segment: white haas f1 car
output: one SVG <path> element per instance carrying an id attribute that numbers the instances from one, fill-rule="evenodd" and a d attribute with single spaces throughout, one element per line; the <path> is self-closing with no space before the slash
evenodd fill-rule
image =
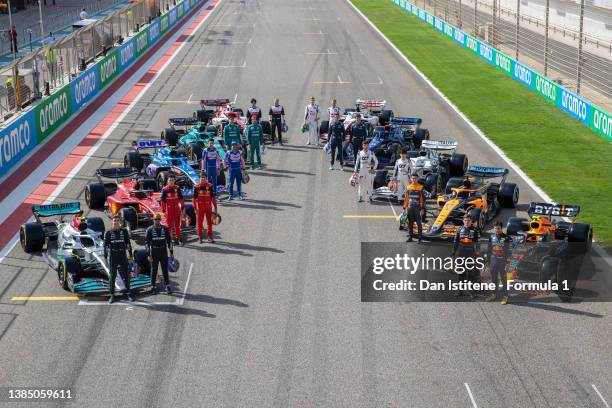
<path id="1" fill-rule="evenodd" d="M 355 120 L 357 114 L 361 115 L 363 121 L 364 121 L 370 125 L 370 136 L 375 126 L 387 125 L 393 116 L 393 110 L 385 110 L 386 104 L 386 100 L 379 100 L 357 99 L 355 103 L 356 108 L 347 108 L 344 113 L 339 119 L 344 125 L 346 131 Z M 320 136 L 322 140 L 327 140 L 329 127 L 329 120 L 322 120 L 320 126 Z"/>
<path id="2" fill-rule="evenodd" d="M 59 284 L 63 289 L 83 295 L 104 294 L 109 292 L 109 282 L 110 274 L 108 265 L 104 255 L 103 237 L 105 230 L 104 221 L 98 217 L 81 217 L 75 218 L 71 221 L 64 221 L 64 215 L 81 215 L 80 202 L 44 205 L 35 205 L 31 208 L 37 222 L 27 223 L 21 226 L 20 233 L 20 243 L 25 253 L 41 252 L 45 260 L 57 273 Z M 142 274 L 135 277 L 130 277 L 130 288 L 135 289 L 150 285 L 150 267 L 148 263 L 140 265 Z M 121 292 L 126 290 L 126 285 L 119 273 L 115 283 L 115 290 Z M 146 259 L 146 250 L 140 249 L 135 251 L 135 259 Z M 60 218 L 49 222 L 44 222 L 40 219 L 54 216 L 60 216 Z"/>

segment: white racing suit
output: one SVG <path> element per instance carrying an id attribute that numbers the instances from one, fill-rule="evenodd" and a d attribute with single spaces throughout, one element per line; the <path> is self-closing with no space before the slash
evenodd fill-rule
<path id="1" fill-rule="evenodd" d="M 407 186 L 410 184 L 410 159 L 406 158 L 405 160 L 400 158 L 396 161 L 392 177 L 397 180 L 397 196 L 398 200 L 403 199 L 406 193 Z"/>
<path id="2" fill-rule="evenodd" d="M 310 105 L 310 104 L 306 106 L 305 111 L 304 119 L 308 125 L 309 129 L 308 132 L 308 144 L 318 145 L 319 141 L 319 120 L 320 118 L 318 105 Z"/>
<path id="3" fill-rule="evenodd" d="M 370 198 L 373 187 L 373 175 L 378 166 L 378 160 L 373 152 L 368 151 L 364 152 L 363 150 L 359 152 L 355 165 L 354 172 L 358 174 L 359 178 L 358 185 L 358 199 L 363 200 L 363 193 L 365 192 L 367 198 Z"/>

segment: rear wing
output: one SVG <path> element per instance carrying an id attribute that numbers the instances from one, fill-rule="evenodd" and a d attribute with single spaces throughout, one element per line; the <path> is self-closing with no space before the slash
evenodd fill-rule
<path id="1" fill-rule="evenodd" d="M 139 175 L 138 171 L 133 168 L 123 167 L 125 168 L 101 168 L 96 170 L 96 175 L 99 179 L 103 178 L 112 179 L 122 179 L 130 177 L 135 177 Z"/>
<path id="2" fill-rule="evenodd" d="M 230 103 L 230 100 L 226 98 L 224 99 L 220 98 L 222 99 L 201 99 L 200 101 L 200 105 L 204 107 L 204 106 L 208 106 L 215 107 L 224 106 Z"/>
<path id="3" fill-rule="evenodd" d="M 386 105 L 386 100 L 376 100 L 362 99 L 358 99 L 354 102 L 358 108 L 376 108 L 383 109 Z"/>
<path id="4" fill-rule="evenodd" d="M 395 116 L 390 119 L 389 124 L 392 125 L 400 126 L 413 125 L 411 126 L 419 125 L 422 123 L 422 119 L 420 118 L 404 117 L 399 117 Z"/>
<path id="5" fill-rule="evenodd" d="M 197 118 L 193 117 L 181 117 L 169 118 L 168 123 L 172 126 L 183 126 L 185 127 L 190 126 L 194 126 L 199 123 Z"/>
<path id="6" fill-rule="evenodd" d="M 475 177 L 484 178 L 488 178 L 501 177 L 506 176 L 509 172 L 509 170 L 505 168 L 492 167 L 476 166 L 470 166 L 467 171 L 466 175 Z"/>
<path id="7" fill-rule="evenodd" d="M 36 218 L 43 217 L 49 217 L 58 215 L 62 215 L 77 214 L 81 213 L 80 202 L 70 202 L 68 203 L 53 204 L 43 205 L 32 205 L 32 212 Z"/>
<path id="8" fill-rule="evenodd" d="M 549 203 L 543 203 L 531 202 L 529 208 L 526 212 L 530 215 L 546 215 L 550 216 L 571 217 L 577 217 L 580 211 L 580 206 L 574 205 L 555 204 Z"/>
<path id="9" fill-rule="evenodd" d="M 155 149 L 163 147 L 168 147 L 169 145 L 165 140 L 157 139 L 152 139 L 150 140 L 137 140 L 132 142 L 132 146 L 136 148 L 136 150 L 147 149 Z"/>
<path id="10" fill-rule="evenodd" d="M 423 140 L 421 144 L 421 149 L 440 150 L 455 150 L 458 146 L 458 142 L 449 140 Z"/>

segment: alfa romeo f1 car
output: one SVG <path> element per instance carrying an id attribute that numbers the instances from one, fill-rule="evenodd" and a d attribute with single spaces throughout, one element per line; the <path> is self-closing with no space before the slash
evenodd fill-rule
<path id="1" fill-rule="evenodd" d="M 590 224 L 574 222 L 580 211 L 580 207 L 575 205 L 559 205 L 548 203 L 538 203 L 532 202 L 527 212 L 530 218 L 512 217 L 507 222 L 507 233 L 513 236 L 514 243 L 507 265 L 507 279 L 512 280 L 526 280 L 544 283 L 550 281 L 556 283 L 559 289 L 557 293 L 562 300 L 570 300 L 573 294 L 575 283 L 581 265 L 582 257 L 591 247 L 593 236 L 593 231 Z"/>
<path id="2" fill-rule="evenodd" d="M 206 117 L 210 118 L 207 123 L 210 130 L 214 127 L 218 134 L 221 135 L 225 125 L 229 123 L 229 116 L 233 114 L 236 119 L 236 123 L 240 125 L 243 131 L 244 131 L 247 125 L 251 123 L 251 120 L 245 116 L 244 111 L 240 108 L 232 106 L 229 99 L 204 99 L 200 101 L 202 109 L 197 112 L 208 112 Z M 260 123 L 264 134 L 264 141 L 271 141 L 271 125 L 269 121 L 260 119 Z M 207 107 L 216 107 L 214 111 L 205 109 Z M 225 148 L 230 148 L 230 145 Z"/>
<path id="3" fill-rule="evenodd" d="M 37 222 L 27 223 L 21 226 L 20 233 L 20 244 L 26 253 L 41 252 L 45 260 L 57 273 L 59 284 L 63 289 L 83 295 L 104 294 L 109 292 L 109 279 L 110 275 L 107 261 L 104 257 L 103 238 L 105 228 L 103 220 L 98 217 L 78 218 L 73 222 L 64 220 L 64 216 L 81 214 L 79 201 L 64 204 L 36 205 L 31 208 Z M 135 277 L 130 277 L 130 287 L 134 289 L 149 286 L 150 282 L 150 269 L 148 263 L 140 266 L 141 273 Z M 119 292 L 126 290 L 126 284 L 118 274 L 115 284 L 115 290 Z M 59 219 L 51 221 L 43 221 L 42 219 L 59 215 Z M 143 250 L 135 250 L 139 258 L 143 258 L 142 254 L 138 252 Z"/>
<path id="4" fill-rule="evenodd" d="M 151 224 L 155 215 L 162 212 L 161 201 L 161 193 L 155 191 L 157 184 L 155 179 L 145 178 L 140 175 L 132 168 L 107 168 L 97 170 L 96 175 L 99 182 L 87 184 L 85 191 L 85 200 L 90 209 L 102 209 L 109 217 L 118 214 L 124 226 L 130 230 L 134 230 L 145 227 Z M 181 228 L 196 226 L 196 216 L 192 204 L 185 202 L 185 216 L 181 221 Z M 114 179 L 117 181 L 104 183 L 103 179 Z M 162 217 L 162 224 L 167 225 L 164 213 Z"/>
<path id="5" fill-rule="evenodd" d="M 470 166 L 465 177 L 454 177 L 449 179 L 446 185 L 446 194 L 439 194 L 435 200 L 435 222 L 423 226 L 424 236 L 431 239 L 453 239 L 458 229 L 463 223 L 463 218 L 466 214 L 475 222 L 477 227 L 484 231 L 486 225 L 498 214 L 501 208 L 514 208 L 519 201 L 519 189 L 517 184 L 506 182 L 509 171 L 504 168 L 476 166 Z"/>

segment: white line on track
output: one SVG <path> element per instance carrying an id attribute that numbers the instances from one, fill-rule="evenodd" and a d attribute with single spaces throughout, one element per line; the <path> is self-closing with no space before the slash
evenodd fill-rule
<path id="1" fill-rule="evenodd" d="M 191 101 L 191 97 L 192 99 L 193 94 L 190 94 L 189 99 L 188 97 L 187 103 L 190 103 Z"/>
<path id="2" fill-rule="evenodd" d="M 473 408 L 478 408 L 478 407 L 475 400 L 471 390 L 468 384 L 469 383 L 464 383 L 464 385 L 467 391 L 472 404 Z"/>
<path id="3" fill-rule="evenodd" d="M 594 389 L 597 394 L 603 403 L 606 408 L 610 408 L 610 406 L 609 405 L 595 385 L 596 384 L 591 384 L 593 389 Z"/>
<path id="4" fill-rule="evenodd" d="M 187 292 L 187 290 L 189 285 L 192 272 L 194 264 L 192 263 L 191 262 L 190 266 L 187 279 L 185 285 L 185 286 L 182 297 L 176 301 L 181 307 L 182 305 L 183 307 Z"/>
<path id="5" fill-rule="evenodd" d="M 45 200 L 44 204 L 48 204 L 58 197 L 68 184 L 75 176 L 78 172 L 94 154 L 110 134 L 141 99 L 146 92 L 167 68 L 185 46 L 189 42 L 185 41 L 179 45 L 175 52 L 165 63 L 159 70 L 151 81 L 143 87 L 140 92 L 122 114 L 118 116 L 109 129 L 100 137 L 96 143 L 54 190 L 50 196 Z M 188 23 L 199 16 L 202 12 L 206 11 L 205 4 L 200 11 L 193 16 L 191 20 L 187 21 L 181 30 L 178 30 L 171 39 L 164 45 L 164 49 L 171 46 L 189 26 Z M 19 233 L 16 233 L 12 240 L 0 251 L 0 264 L 4 259 L 12 250 L 19 241 Z M 190 36 L 193 36 L 203 26 L 206 21 L 213 13 L 212 11 L 205 16 L 195 28 Z M 221 4 L 224 0 L 219 0 L 215 8 Z M 153 65 L 155 61 L 153 58 Z"/>
<path id="6" fill-rule="evenodd" d="M 232 103 L 231 101 L 231 105 L 235 105 L 237 100 L 238 93 L 235 93 L 235 95 L 233 101 Z"/>
<path id="7" fill-rule="evenodd" d="M 431 87 L 438 96 L 485 142 L 490 146 L 492 150 L 514 170 L 518 176 L 522 178 L 529 187 L 544 200 L 552 203 L 556 202 L 545 192 L 511 159 L 474 124 L 469 119 L 465 114 L 432 83 L 392 42 L 353 4 L 351 0 L 346 0 L 356 13 L 361 16 L 364 20 L 397 54 L 427 85 Z M 593 245 L 593 248 L 608 265 L 612 266 L 612 258 L 600 245 Z"/>
<path id="8" fill-rule="evenodd" d="M 395 210 L 390 198 L 388 198 L 388 202 L 392 210 L 395 217 L 397 218 L 398 216 Z"/>
<path id="9" fill-rule="evenodd" d="M 384 84 L 382 78 L 379 76 L 377 76 L 378 82 L 372 82 L 366 83 L 369 85 L 382 85 Z"/>

